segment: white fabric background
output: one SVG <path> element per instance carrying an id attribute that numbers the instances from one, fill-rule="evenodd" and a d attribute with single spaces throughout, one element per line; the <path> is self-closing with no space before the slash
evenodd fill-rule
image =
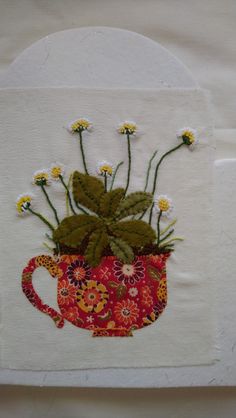
<path id="1" fill-rule="evenodd" d="M 235 0 L 207 0 L 192 1 L 182 0 L 149 0 L 145 1 L 141 0 L 92 0 L 87 1 L 77 0 L 64 1 L 36 0 L 0 0 L 0 49 L 1 53 L 0 68 L 2 72 L 19 53 L 33 42 L 52 32 L 79 26 L 104 25 L 130 29 L 141 33 L 154 39 L 173 52 L 188 66 L 202 87 L 209 88 L 212 94 L 215 112 L 220 118 L 216 118 L 218 129 L 216 133 L 221 146 L 217 148 L 217 157 L 228 158 L 236 156 L 235 139 L 235 72 L 235 27 L 236 5 Z M 81 417 L 144 417 L 181 418 L 185 417 L 220 418 L 224 416 L 230 418 L 235 416 L 235 389 L 214 389 L 122 391 L 65 389 L 1 388 L 1 410 L 4 417 L 9 418 L 23 416 L 78 417 L 78 410 Z"/>
<path id="2" fill-rule="evenodd" d="M 2 368 L 55 370 L 108 367 L 144 367 L 192 365 L 210 363 L 216 358 L 214 337 L 215 333 L 214 321 L 215 315 L 213 255 L 214 238 L 212 200 L 212 164 L 214 157 L 214 145 L 211 129 L 211 120 L 204 92 L 200 90 L 163 89 L 154 91 L 65 89 L 50 89 L 2 90 L 0 96 L 2 151 L 5 157 L 1 170 L 1 193 L 5 198 L 1 208 L 2 230 L 1 248 L 4 255 L 1 265 L 2 300 L 1 363 Z M 188 125 L 194 127 L 199 133 L 199 144 L 193 152 L 185 147 L 168 158 L 162 165 L 158 179 L 158 193 L 171 196 L 175 205 L 177 219 L 176 234 L 185 236 L 185 241 L 176 246 L 176 250 L 168 262 L 167 271 L 169 292 L 168 307 L 155 324 L 135 333 L 133 338 L 101 338 L 91 339 L 91 332 L 78 329 L 67 322 L 63 330 L 57 330 L 52 320 L 32 307 L 22 293 L 20 284 L 21 270 L 31 257 L 46 253 L 41 244 L 45 228 L 41 223 L 29 216 L 21 220 L 16 216 L 14 201 L 19 191 L 29 190 L 33 172 L 43 167 L 50 167 L 52 161 L 63 161 L 69 173 L 74 169 L 82 168 L 77 137 L 66 132 L 65 125 L 79 116 L 88 116 L 94 125 L 94 131 L 84 136 L 84 146 L 87 157 L 89 172 L 95 174 L 97 162 L 106 159 L 115 165 L 124 159 L 124 165 L 117 177 L 117 186 L 125 185 L 127 169 L 127 145 L 124 137 L 115 132 L 119 122 L 125 120 L 135 120 L 143 134 L 131 139 L 132 155 L 132 171 L 130 191 L 143 190 L 147 165 L 151 155 L 157 148 L 159 157 L 165 152 L 177 145 L 176 132 L 182 127 Z M 56 282 L 40 269 L 34 275 L 34 284 L 44 301 L 50 305 L 56 294 Z M 55 203 L 61 220 L 65 215 L 64 189 L 58 185 L 49 187 L 48 192 Z M 36 207 L 51 220 L 51 213 L 39 191 L 31 187 L 36 196 Z"/>

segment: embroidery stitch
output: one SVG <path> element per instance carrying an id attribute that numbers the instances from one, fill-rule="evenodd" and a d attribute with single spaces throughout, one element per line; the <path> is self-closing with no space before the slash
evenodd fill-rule
<path id="1" fill-rule="evenodd" d="M 69 132 L 79 135 L 80 150 L 85 174 L 76 170 L 69 178 L 73 181 L 66 181 L 64 164 L 58 163 L 52 164 L 50 169 L 34 172 L 33 183 L 41 189 L 57 223 L 57 228 L 40 213 L 35 211 L 33 195 L 27 193 L 19 196 L 16 203 L 17 214 L 23 215 L 30 213 L 36 216 L 49 228 L 52 235 L 46 234 L 47 239 L 55 245 L 53 249 L 45 243 L 43 244 L 54 251 L 54 257 L 43 255 L 32 258 L 22 273 L 22 289 L 28 299 L 36 308 L 50 316 L 58 328 L 63 328 L 64 318 L 78 327 L 94 331 L 92 336 L 132 336 L 133 331 L 152 324 L 164 310 L 167 300 L 166 262 L 174 248 L 174 243 L 183 239 L 173 236 L 176 218 L 162 228 L 162 219 L 170 217 L 173 210 L 172 200 L 166 195 L 156 195 L 157 178 L 160 166 L 164 159 L 184 145 L 192 149 L 197 143 L 197 132 L 191 128 L 183 128 L 176 133 L 181 142 L 162 155 L 156 164 L 151 192 L 148 191 L 152 164 L 157 154 L 156 150 L 149 160 L 145 181 L 144 190 L 127 194 L 132 173 L 131 137 L 137 135 L 138 127 L 134 122 L 125 122 L 118 127 L 119 134 L 126 136 L 128 151 L 127 177 L 125 188 L 113 188 L 116 175 L 123 162 L 117 163 L 115 170 L 112 164 L 104 160 L 97 165 L 97 173 L 103 180 L 88 174 L 83 144 L 83 132 L 91 130 L 91 124 L 85 117 L 70 123 Z M 57 299 L 60 313 L 44 304 L 33 288 L 32 277 L 34 270 L 40 266 L 45 267 L 53 277 L 57 277 L 58 282 Z M 60 182 L 65 191 L 68 215 L 61 221 L 53 202 L 46 189 L 54 181 Z M 153 210 L 156 215 L 156 233 L 153 227 Z M 149 222 L 141 219 L 148 213 Z M 109 191 L 107 182 L 111 179 Z"/>

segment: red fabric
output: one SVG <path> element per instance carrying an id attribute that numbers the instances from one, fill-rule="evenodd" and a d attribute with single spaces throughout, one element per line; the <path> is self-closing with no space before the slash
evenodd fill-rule
<path id="1" fill-rule="evenodd" d="M 98 267 L 93 268 L 88 265 L 83 256 L 77 255 L 61 255 L 57 262 L 51 256 L 39 256 L 30 260 L 22 275 L 22 289 L 28 299 L 36 308 L 50 316 L 59 328 L 63 327 L 65 318 L 78 327 L 94 331 L 92 336 L 131 336 L 133 330 L 152 324 L 159 316 L 165 308 L 167 301 L 166 261 L 170 254 L 161 254 L 159 255 L 138 256 L 131 265 L 124 264 L 113 256 L 104 257 Z M 57 312 L 44 303 L 36 293 L 32 284 L 32 272 L 39 266 L 45 266 L 53 277 L 57 277 L 58 281 L 57 300 L 61 312 Z"/>

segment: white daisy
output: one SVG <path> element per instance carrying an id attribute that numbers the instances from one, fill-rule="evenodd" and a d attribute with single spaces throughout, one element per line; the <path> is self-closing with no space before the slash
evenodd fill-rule
<path id="1" fill-rule="evenodd" d="M 192 150 L 197 143 L 198 143 L 197 132 L 195 129 L 188 127 L 184 127 L 177 132 L 177 138 L 180 139 Z"/>
<path id="2" fill-rule="evenodd" d="M 161 212 L 162 214 L 162 216 L 169 217 L 171 213 L 173 210 L 173 206 L 172 201 L 168 196 L 164 195 L 159 195 L 156 199 L 154 205 L 155 205 L 155 209 L 158 214 Z"/>
<path id="3" fill-rule="evenodd" d="M 97 166 L 97 171 L 98 175 L 102 176 L 109 175 L 107 176 L 112 176 L 113 174 L 113 165 L 109 162 L 104 160 L 104 161 L 98 163 Z"/>
<path id="4" fill-rule="evenodd" d="M 48 185 L 50 184 L 49 177 L 49 173 L 47 169 L 41 169 L 36 171 L 33 176 L 33 184 L 40 186 L 43 185 Z"/>
<path id="5" fill-rule="evenodd" d="M 34 196 L 30 193 L 27 193 L 19 195 L 16 201 L 16 207 L 18 214 L 23 215 L 27 213 L 29 208 L 32 206 L 32 201 Z"/>
<path id="6" fill-rule="evenodd" d="M 80 119 L 75 120 L 69 123 L 68 128 L 69 132 L 73 133 L 77 132 L 90 131 L 92 128 L 92 124 L 88 119 L 84 118 L 80 118 Z"/>
<path id="7" fill-rule="evenodd" d="M 137 134 L 137 130 L 138 130 L 136 123 L 131 121 L 126 121 L 119 124 L 118 129 L 118 131 L 119 133 L 125 135 L 123 134 L 135 135 Z"/>
<path id="8" fill-rule="evenodd" d="M 53 181 L 58 181 L 61 175 L 62 176 L 63 176 L 65 172 L 65 166 L 63 164 L 59 163 L 54 163 L 56 164 L 52 164 L 50 168 L 50 176 Z"/>

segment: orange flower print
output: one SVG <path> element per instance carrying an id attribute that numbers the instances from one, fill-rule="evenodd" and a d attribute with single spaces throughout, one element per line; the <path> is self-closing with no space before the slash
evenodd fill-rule
<path id="1" fill-rule="evenodd" d="M 65 280 L 62 280 L 58 282 L 58 302 L 59 306 L 62 305 L 68 305 L 73 304 L 76 298 L 76 290 L 74 286 L 70 284 Z"/>
<path id="2" fill-rule="evenodd" d="M 108 301 L 109 295 L 106 288 L 103 284 L 98 281 L 93 280 L 89 280 L 87 283 L 83 283 L 77 292 L 77 301 L 79 308 L 86 312 L 93 312 L 98 313 L 103 310 Z"/>
<path id="3" fill-rule="evenodd" d="M 136 303 L 133 301 L 128 299 L 117 303 L 115 306 L 114 311 L 115 316 L 117 320 L 125 325 L 125 326 L 129 326 L 133 324 L 137 319 L 139 314 L 139 310 Z"/>
<path id="4" fill-rule="evenodd" d="M 145 286 L 143 287 L 142 287 L 140 292 L 141 294 L 141 301 L 144 306 L 149 306 L 153 304 L 153 300 L 151 296 L 151 291 L 149 287 L 150 286 Z"/>
<path id="5" fill-rule="evenodd" d="M 67 308 L 62 308 L 61 311 L 62 314 L 65 315 L 65 316 L 68 320 L 75 321 L 79 318 L 79 312 L 77 307 L 75 306 Z"/>

